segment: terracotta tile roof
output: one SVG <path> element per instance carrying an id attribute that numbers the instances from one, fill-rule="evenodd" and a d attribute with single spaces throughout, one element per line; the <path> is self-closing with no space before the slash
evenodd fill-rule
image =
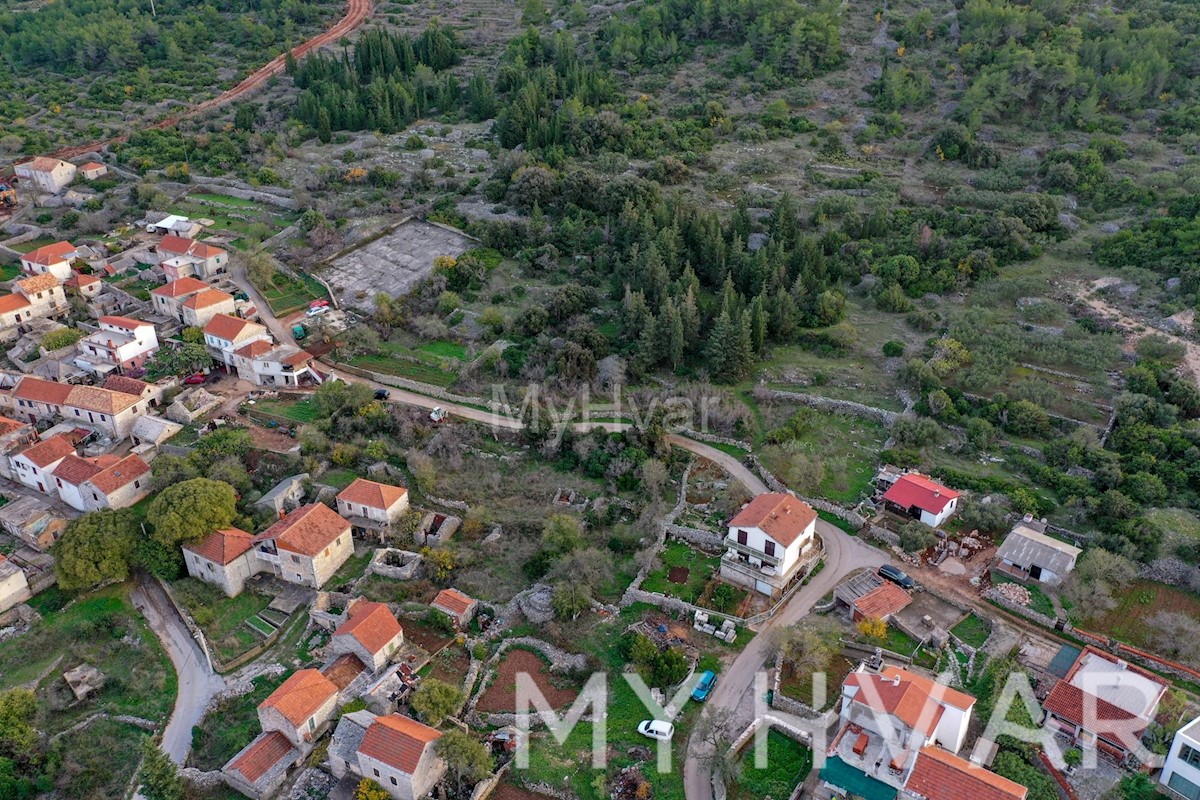
<path id="1" fill-rule="evenodd" d="M 353 482 L 337 495 L 337 499 L 381 510 L 386 510 L 407 495 L 407 488 L 384 484 L 362 478 L 356 478 Z"/>
<path id="2" fill-rule="evenodd" d="M 204 559 L 220 565 L 225 566 L 252 548 L 253 544 L 253 537 L 250 533 L 234 528 L 229 528 L 216 531 L 198 542 L 185 544 L 184 548 Z"/>
<path id="3" fill-rule="evenodd" d="M 260 734 L 240 756 L 228 766 L 228 770 L 239 772 L 249 783 L 254 784 L 293 752 L 294 748 L 290 741 L 280 732 L 274 731 Z"/>
<path id="4" fill-rule="evenodd" d="M 101 279 L 93 275 L 76 274 L 72 279 L 76 281 L 80 285 L 90 285 L 96 283 L 100 283 Z"/>
<path id="5" fill-rule="evenodd" d="M 185 277 L 168 283 L 155 289 L 151 290 L 151 294 L 166 297 L 176 297 L 185 296 L 209 288 L 208 284 L 202 281 L 192 277 Z"/>
<path id="6" fill-rule="evenodd" d="M 165 235 L 157 246 L 158 253 L 164 252 L 179 255 L 189 255 L 205 259 L 226 253 L 222 249 L 188 238 L 171 235 Z"/>
<path id="7" fill-rule="evenodd" d="M 864 616 L 876 619 L 884 619 L 900 611 L 912 602 L 912 597 L 903 589 L 894 583 L 886 581 L 882 585 L 858 598 L 854 603 L 855 609 Z"/>
<path id="8" fill-rule="evenodd" d="M 26 295 L 35 294 L 39 292 L 44 292 L 61 286 L 59 279 L 50 273 L 42 274 L 19 280 L 14 281 L 14 285 L 19 288 L 22 293 Z"/>
<path id="9" fill-rule="evenodd" d="M 79 168 L 86 171 L 92 171 L 92 170 L 105 168 L 105 165 L 95 161 L 86 163 Z"/>
<path id="10" fill-rule="evenodd" d="M 31 306 L 30 302 L 23 296 L 19 294 L 10 294 L 0 297 L 0 313 L 11 313 Z"/>
<path id="11" fill-rule="evenodd" d="M 0 415 L 0 436 L 6 436 L 28 426 L 29 423 L 23 422 L 6 417 Z"/>
<path id="12" fill-rule="evenodd" d="M 332 544 L 339 536 L 350 531 L 350 523 L 322 503 L 313 503 L 297 509 L 256 537 L 256 541 L 274 539 L 278 548 L 312 557 L 317 555 Z"/>
<path id="13" fill-rule="evenodd" d="M 64 405 L 73 387 L 67 384 L 27 376 L 22 378 L 13 392 L 14 398 L 55 405 Z"/>
<path id="14" fill-rule="evenodd" d="M 204 326 L 204 333 L 228 341 L 235 341 L 248 327 L 256 324 L 243 319 L 225 314 L 217 314 Z"/>
<path id="15" fill-rule="evenodd" d="M 77 248 L 71 242 L 63 240 L 56 243 L 37 248 L 21 256 L 21 260 L 41 265 L 50 265 L 66 260 L 75 254 Z"/>
<path id="16" fill-rule="evenodd" d="M 476 601 L 455 589 L 449 588 L 440 591 L 431 605 L 451 612 L 456 616 L 466 613 Z"/>
<path id="17" fill-rule="evenodd" d="M 905 680 L 895 681 L 873 673 L 855 672 L 846 677 L 845 687 L 858 687 L 852 701 L 876 712 L 892 715 L 909 727 L 927 736 L 934 732 L 944 712 L 944 708 L 913 683 Z"/>
<path id="18" fill-rule="evenodd" d="M 1024 800 L 1028 792 L 1027 788 L 937 747 L 927 746 L 919 751 L 915 764 L 905 785 L 906 791 L 934 800 Z"/>
<path id="19" fill-rule="evenodd" d="M 315 669 L 301 669 L 294 673 L 258 706 L 259 709 L 273 708 L 279 711 L 289 722 L 298 727 L 304 725 L 311 716 L 332 697 L 336 696 L 338 690 L 335 684 Z"/>
<path id="20" fill-rule="evenodd" d="M 35 157 L 32 161 L 16 166 L 26 167 L 34 171 L 41 172 L 51 172 L 63 164 L 68 163 L 59 159 L 45 156 Z"/>
<path id="21" fill-rule="evenodd" d="M 66 434 L 59 434 L 29 446 L 19 454 L 39 468 L 44 468 L 50 464 L 58 461 L 75 452 L 74 442 Z"/>
<path id="22" fill-rule="evenodd" d="M 422 755 L 427 745 L 441 737 L 441 732 L 402 715 L 392 714 L 378 717 L 367 730 L 359 746 L 358 752 L 382 762 L 406 774 L 415 774 Z"/>
<path id="23" fill-rule="evenodd" d="M 309 361 L 314 357 L 306 351 L 301 349 L 280 359 L 280 363 L 285 365 L 292 366 Z"/>
<path id="24" fill-rule="evenodd" d="M 346 620 L 334 631 L 334 635 L 348 635 L 358 641 L 372 654 L 378 653 L 402 631 L 401 626 L 387 606 L 382 603 L 360 600 L 350 608 Z"/>
<path id="25" fill-rule="evenodd" d="M 78 486 L 88 479 L 102 471 L 103 467 L 94 460 L 82 458 L 72 453 L 64 457 L 53 473 L 56 478 L 74 486 Z"/>
<path id="26" fill-rule="evenodd" d="M 1125 746 L 1124 742 L 1138 740 L 1147 727 L 1167 686 L 1162 679 L 1147 670 L 1123 661 L 1111 654 L 1088 645 L 1080 654 L 1064 678 L 1056 683 L 1042 704 L 1044 709 L 1105 739 Z M 1136 676 L 1150 688 L 1158 689 L 1158 699 L 1147 698 L 1140 690 L 1126 704 L 1147 708 L 1143 715 L 1094 694 L 1087 693 L 1072 681 L 1090 659 L 1103 659 Z M 1090 708 L 1094 702 L 1097 725 L 1084 725 L 1085 710 Z M 1115 688 L 1116 684 L 1112 678 L 1101 676 L 1097 690 Z"/>
<path id="27" fill-rule="evenodd" d="M 111 391 L 140 396 L 146 389 L 151 387 L 152 384 L 130 377 L 119 375 L 112 375 L 106 379 L 102 388 Z"/>
<path id="28" fill-rule="evenodd" d="M 817 514 L 808 504 L 789 494 L 783 493 L 765 493 L 756 497 L 730 520 L 729 527 L 756 527 L 761 529 L 784 548 L 788 547 L 816 520 Z"/>
<path id="29" fill-rule="evenodd" d="M 149 474 L 152 469 L 139 455 L 131 454 L 100 472 L 90 478 L 90 484 L 106 495 L 128 485 L 138 479 Z"/>
<path id="30" fill-rule="evenodd" d="M 141 400 L 140 396 L 107 390 L 100 387 L 90 386 L 73 386 L 64 404 L 70 406 L 106 414 L 116 414 L 129 408 Z"/>
<path id="31" fill-rule="evenodd" d="M 340 656 L 320 671 L 327 678 L 341 691 L 351 684 L 366 668 L 362 661 L 355 654 L 349 653 Z"/>
<path id="32" fill-rule="evenodd" d="M 102 324 L 106 324 L 125 329 L 132 330 L 145 326 L 152 326 L 152 323 L 123 316 L 103 316 L 98 320 Z"/>
<path id="33" fill-rule="evenodd" d="M 225 292 L 214 289 L 208 289 L 197 292 L 183 302 L 184 307 L 192 309 L 206 308 L 223 303 L 234 300 L 233 296 Z"/>
<path id="34" fill-rule="evenodd" d="M 960 493 L 942 485 L 919 473 L 909 473 L 900 477 L 883 495 L 883 500 L 893 503 L 904 508 L 916 507 L 935 515 L 941 513 L 950 501 L 959 497 Z"/>
<path id="35" fill-rule="evenodd" d="M 275 348 L 274 344 L 265 340 L 256 340 L 235 350 L 234 354 L 240 357 L 254 359 L 271 352 Z"/>
<path id="36" fill-rule="evenodd" d="M 942 703 L 963 710 L 973 707 L 976 702 L 976 698 L 970 695 L 936 682 L 918 674 L 893 666 L 885 666 L 882 671 L 882 675 L 890 680 L 898 676 L 903 680 L 909 681 Z"/>

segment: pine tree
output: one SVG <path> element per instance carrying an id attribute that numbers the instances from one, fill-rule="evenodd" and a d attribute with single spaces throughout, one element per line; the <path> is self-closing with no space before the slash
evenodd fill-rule
<path id="1" fill-rule="evenodd" d="M 657 330 L 658 324 L 655 318 L 650 315 L 637 341 L 633 362 L 633 369 L 636 375 L 644 375 L 654 368 L 661 360 L 661 355 Z"/>
<path id="2" fill-rule="evenodd" d="M 330 115 L 326 108 L 322 106 L 317 113 L 317 133 L 319 140 L 323 143 L 328 144 L 332 138 L 332 133 Z"/>
<path id="3" fill-rule="evenodd" d="M 753 345 L 749 312 L 743 312 L 739 317 L 731 323 L 732 331 L 726 357 L 726 381 L 735 382 L 744 378 L 750 373 L 753 364 L 756 360 Z"/>
<path id="4" fill-rule="evenodd" d="M 657 321 L 656 326 L 659 343 L 659 353 L 662 358 L 669 362 L 673 370 L 678 368 L 683 356 L 685 344 L 683 320 L 678 307 L 673 299 L 668 298 Z"/>
<path id="5" fill-rule="evenodd" d="M 772 340 L 778 343 L 791 343 L 797 331 L 800 317 L 800 311 L 789 291 L 785 290 L 779 290 L 774 294 L 771 306 L 770 331 Z"/>
<path id="6" fill-rule="evenodd" d="M 622 311 L 621 324 L 622 338 L 627 342 L 634 343 L 640 340 L 645 330 L 652 322 L 652 316 L 644 297 L 641 291 L 634 292 L 626 285 Z"/>
<path id="7" fill-rule="evenodd" d="M 717 319 L 709 335 L 705 354 L 708 367 L 713 378 L 717 380 L 724 380 L 728 369 L 728 358 L 731 351 L 730 340 L 733 335 L 733 327 L 729 313 L 723 310 Z"/>
<path id="8" fill-rule="evenodd" d="M 701 344 L 701 317 L 697 305 L 695 291 L 689 287 L 686 291 L 678 306 L 682 323 L 685 346 L 688 350 L 695 350 Z"/>
<path id="9" fill-rule="evenodd" d="M 759 294 L 752 302 L 748 310 L 750 335 L 753 353 L 760 358 L 765 351 L 768 323 L 768 316 L 763 295 Z"/>
<path id="10" fill-rule="evenodd" d="M 641 283 L 648 305 L 653 308 L 660 308 L 665 299 L 668 287 L 669 277 L 656 243 L 651 243 L 646 251 L 641 268 Z"/>
<path id="11" fill-rule="evenodd" d="M 148 800 L 181 800 L 184 796 L 184 784 L 177 767 L 155 744 L 152 738 L 147 737 L 143 744 L 143 760 L 138 776 L 141 783 L 141 794 Z"/>

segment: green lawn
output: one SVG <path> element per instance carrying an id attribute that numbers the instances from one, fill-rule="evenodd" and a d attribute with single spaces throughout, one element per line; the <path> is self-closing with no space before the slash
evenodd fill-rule
<path id="1" fill-rule="evenodd" d="M 772 729 L 767 736 L 768 759 L 766 768 L 759 769 L 755 765 L 755 751 L 753 738 L 741 757 L 740 769 L 730 788 L 729 797 L 733 800 L 758 800 L 769 797 L 779 800 L 786 800 L 795 788 L 812 771 L 813 761 L 812 752 L 798 742 Z"/>
<path id="2" fill-rule="evenodd" d="M 641 588 L 646 591 L 657 592 L 673 596 L 690 603 L 695 603 L 703 592 L 705 586 L 720 563 L 719 557 L 709 556 L 677 540 L 668 543 L 660 555 L 664 567 L 649 574 L 644 581 Z M 675 583 L 668 580 L 672 567 L 688 569 L 686 583 Z"/>
<path id="3" fill-rule="evenodd" d="M 193 730 L 193 748 L 187 763 L 203 770 L 217 770 L 261 732 L 257 715 L 257 706 L 284 681 L 285 675 L 269 677 L 261 676 L 252 681 L 254 688 L 247 694 L 220 702 Z"/>
<path id="4" fill-rule="evenodd" d="M 358 579 L 363 575 L 375 552 L 374 548 L 370 548 L 360 555 L 352 555 L 327 582 L 327 586 L 330 591 L 335 591 L 342 585 Z"/>
<path id="5" fill-rule="evenodd" d="M 332 487 L 340 491 L 345 488 L 357 478 L 358 474 L 351 469 L 334 468 L 328 470 L 319 477 L 318 482 Z"/>
<path id="6" fill-rule="evenodd" d="M 0 281 L 11 281 L 23 274 L 18 263 L 11 263 L 0 265 Z"/>
<path id="7" fill-rule="evenodd" d="M 301 423 L 310 424 L 321 418 L 320 411 L 310 399 L 295 401 L 259 400 L 254 407 L 257 410 L 276 416 L 287 418 Z"/>
<path id="8" fill-rule="evenodd" d="M 396 358 L 385 355 L 359 355 L 347 362 L 352 366 L 387 375 L 393 375 L 445 388 L 453 384 L 457 378 L 456 374 L 431 364 L 404 358 Z"/>
<path id="9" fill-rule="evenodd" d="M 990 629 L 986 622 L 973 613 L 954 627 L 950 632 L 967 645 L 976 648 L 982 647 L 990 635 Z"/>
<path id="10" fill-rule="evenodd" d="M 259 640 L 242 624 L 254 617 L 270 603 L 270 597 L 246 591 L 234 598 L 227 598 L 221 590 L 216 587 L 192 578 L 185 578 L 172 584 L 172 591 L 179 603 L 186 608 L 203 630 L 218 659 L 228 662 L 258 644 Z"/>
<path id="11" fill-rule="evenodd" d="M 857 634 L 858 641 L 871 645 L 881 647 L 901 655 L 910 656 L 916 650 L 920 643 L 916 640 L 890 623 L 887 627 L 887 634 L 882 640 L 866 637 L 861 634 Z"/>
<path id="12" fill-rule="evenodd" d="M 18 244 L 9 245 L 11 249 L 23 254 L 31 252 L 41 247 L 57 243 L 62 240 L 57 237 L 45 236 L 41 236 Z"/>
<path id="13" fill-rule="evenodd" d="M 420 345 L 418 350 L 443 358 L 458 360 L 465 360 L 467 356 L 467 351 L 466 346 L 460 343 L 446 340 L 437 340 Z"/>
<path id="14" fill-rule="evenodd" d="M 188 196 L 192 199 L 208 203 L 233 207 L 251 209 L 258 209 L 261 207 L 254 201 L 221 194 L 197 193 L 192 193 Z"/>
<path id="15" fill-rule="evenodd" d="M 822 510 L 817 510 L 818 517 L 853 536 L 858 534 L 859 529 L 849 522 L 829 512 Z"/>

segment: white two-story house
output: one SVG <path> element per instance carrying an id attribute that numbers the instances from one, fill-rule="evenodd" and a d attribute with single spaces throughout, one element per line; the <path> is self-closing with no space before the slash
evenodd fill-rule
<path id="1" fill-rule="evenodd" d="M 226 314 L 215 314 L 203 328 L 205 341 L 214 360 L 231 369 L 236 369 L 238 365 L 238 357 L 235 352 L 253 342 L 261 341 L 269 344 L 272 340 L 266 326 Z"/>
<path id="2" fill-rule="evenodd" d="M 25 324 L 34 319 L 59 317 L 68 313 L 69 309 L 62 283 L 52 274 L 46 273 L 13 282 L 13 293 L 0 297 L 0 338 L 12 338 L 25 331 Z"/>
<path id="3" fill-rule="evenodd" d="M 28 161 L 15 165 L 14 172 L 23 185 L 32 185 L 45 192 L 56 194 L 71 183 L 75 179 L 78 169 L 74 164 L 55 158 L 42 156 L 34 158 Z"/>
<path id="4" fill-rule="evenodd" d="M 721 562 L 720 576 L 725 580 L 769 596 L 780 595 L 800 574 L 800 568 L 816 551 L 815 525 L 818 515 L 808 504 L 788 493 L 766 493 L 756 497 L 733 517 L 728 524 L 728 533 L 723 543 L 728 549 Z"/>
<path id="5" fill-rule="evenodd" d="M 1183 800 L 1200 800 L 1200 718 L 1196 718 L 1176 733 L 1168 755 L 1163 765 L 1160 782 L 1170 796 Z"/>
<path id="6" fill-rule="evenodd" d="M 99 330 L 81 339 L 77 344 L 78 357 L 75 365 L 95 374 L 106 374 L 115 370 L 123 373 L 131 369 L 140 368 L 160 348 L 156 331 L 152 323 L 121 316 L 102 316 L 99 321 Z"/>
<path id="7" fill-rule="evenodd" d="M 188 238 L 168 234 L 159 242 L 156 249 L 161 258 L 160 264 L 169 282 L 188 277 L 193 277 L 206 280 L 224 272 L 228 269 L 229 258 L 228 253 L 223 249 Z"/>
<path id="8" fill-rule="evenodd" d="M 77 257 L 77 247 L 66 240 L 43 246 L 22 255 L 20 259 L 22 271 L 28 276 L 34 276 L 48 273 L 53 275 L 61 282 L 65 282 L 73 276 L 72 261 Z"/>

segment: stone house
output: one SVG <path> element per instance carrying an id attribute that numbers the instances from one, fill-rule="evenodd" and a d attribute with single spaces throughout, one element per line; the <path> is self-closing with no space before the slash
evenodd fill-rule
<path id="1" fill-rule="evenodd" d="M 432 602 L 431 607 L 450 616 L 456 627 L 461 628 L 468 624 L 473 617 L 478 605 L 478 601 L 464 594 L 453 588 L 449 588 L 440 591 Z"/>
<path id="2" fill-rule="evenodd" d="M 286 780 L 288 769 L 298 764 L 306 755 L 305 751 L 297 747 L 283 734 L 277 731 L 269 731 L 261 734 L 239 752 L 222 767 L 222 775 L 227 785 L 253 800 L 263 800 L 275 796 Z"/>
<path id="3" fill-rule="evenodd" d="M 0 528 L 17 539 L 23 544 L 40 551 L 46 551 L 58 540 L 66 526 L 66 520 L 46 502 L 35 496 L 22 496 L 0 507 Z"/>
<path id="4" fill-rule="evenodd" d="M 258 563 L 253 553 L 253 535 L 235 527 L 216 531 L 198 542 L 183 545 L 184 562 L 190 576 L 217 586 L 230 598 L 242 593 L 246 581 L 258 571 Z"/>
<path id="5" fill-rule="evenodd" d="M 7 611 L 16 605 L 32 598 L 32 594 L 24 571 L 17 565 L 0 553 L 0 613 Z"/>
<path id="6" fill-rule="evenodd" d="M 385 484 L 357 477 L 353 482 L 337 495 L 337 505 L 338 513 L 349 520 L 357 531 L 381 530 L 395 522 L 409 507 L 408 491 L 405 487 Z"/>
<path id="7" fill-rule="evenodd" d="M 302 669 L 293 673 L 256 708 L 263 732 L 277 731 L 282 734 L 294 745 L 303 746 L 314 740 L 316 732 L 332 717 L 337 708 L 338 690 L 335 684 L 315 669 Z"/>
<path id="8" fill-rule="evenodd" d="M 207 283 L 192 277 L 187 277 L 171 281 L 150 291 L 151 300 L 154 310 L 158 314 L 183 323 L 182 303 L 189 298 L 211 288 Z"/>
<path id="9" fill-rule="evenodd" d="M 47 193 L 56 194 L 69 185 L 75 178 L 78 170 L 76 166 L 60 159 L 43 156 L 15 165 L 14 172 L 17 178 L 21 179 L 22 185 L 32 185 Z"/>
<path id="10" fill-rule="evenodd" d="M 182 278 L 193 277 L 206 280 L 227 271 L 229 260 L 228 253 L 223 249 L 187 238 L 174 235 L 167 235 L 158 243 L 156 250 L 161 258 L 160 265 L 163 269 L 168 281 L 175 281 Z"/>
<path id="11" fill-rule="evenodd" d="M 32 320 L 46 318 L 59 317 L 66 314 L 69 310 L 62 284 L 53 274 L 46 274 L 13 281 L 13 293 L 0 297 L 0 331 L 5 338 L 11 338 L 26 332 L 26 325 Z"/>
<path id="12" fill-rule="evenodd" d="M 232 315 L 236 308 L 235 298 L 229 293 L 215 289 L 205 289 L 186 298 L 180 305 L 181 321 L 185 326 L 204 328 L 212 318 L 218 314 Z"/>
<path id="13" fill-rule="evenodd" d="M 214 359 L 228 368 L 237 368 L 237 357 L 234 352 L 256 340 L 270 342 L 270 336 L 265 326 L 225 314 L 215 314 L 203 328 L 205 341 Z"/>
<path id="14" fill-rule="evenodd" d="M 78 168 L 81 175 L 87 180 L 94 180 L 107 174 L 108 170 L 105 164 L 98 162 L 88 162 Z"/>
<path id="15" fill-rule="evenodd" d="M 149 494 L 150 467 L 139 455 L 131 454 L 93 475 L 85 481 L 81 488 L 81 493 L 87 511 L 127 508 L 135 504 Z"/>
<path id="16" fill-rule="evenodd" d="M 14 480 L 9 455 L 23 448 L 37 440 L 37 434 L 32 424 L 0 416 L 0 476 Z"/>
<path id="17" fill-rule="evenodd" d="M 72 263 L 78 255 L 78 248 L 69 241 L 64 240 L 56 243 L 42 246 L 22 255 L 20 259 L 21 269 L 26 275 L 31 277 L 44 274 L 52 274 L 61 282 L 65 282 L 72 278 L 74 274 Z"/>
<path id="18" fill-rule="evenodd" d="M 135 420 L 149 403 L 139 396 L 92 386 L 72 385 L 25 376 L 12 392 L 15 415 L 31 422 L 59 417 L 72 424 L 85 424 L 102 430 L 114 440 L 125 439 Z"/>
<path id="19" fill-rule="evenodd" d="M 75 454 L 75 441 L 66 434 L 59 434 L 29 446 L 10 458 L 12 473 L 19 482 L 26 486 L 51 497 L 57 497 L 57 491 L 53 476 L 54 471 L 67 456 Z"/>
<path id="20" fill-rule="evenodd" d="M 394 800 L 419 800 L 427 795 L 446 773 L 446 764 L 436 752 L 435 743 L 442 736 L 439 731 L 399 714 L 377 716 L 364 711 L 343 717 L 335 732 L 329 748 L 331 769 L 335 777 L 344 777 L 348 773 L 376 781 Z"/>
<path id="21" fill-rule="evenodd" d="M 403 643 L 403 630 L 395 616 L 385 604 L 359 599 L 348 608 L 345 620 L 334 631 L 330 644 L 333 652 L 340 654 L 352 654 L 373 671 L 381 670 Z"/>

